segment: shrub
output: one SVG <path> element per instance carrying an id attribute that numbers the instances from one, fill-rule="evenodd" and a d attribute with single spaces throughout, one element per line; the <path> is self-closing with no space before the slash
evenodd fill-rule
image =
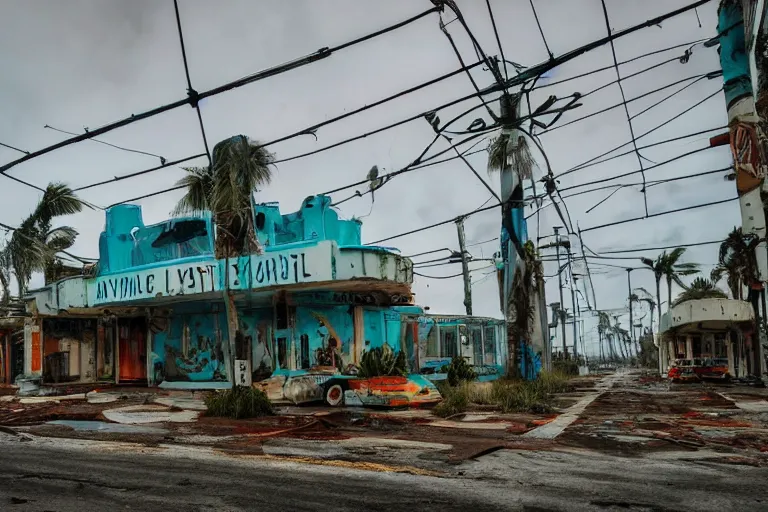
<path id="1" fill-rule="evenodd" d="M 227 417 L 234 419 L 239 419 L 259 417 L 273 414 L 272 404 L 267 396 L 263 391 L 249 387 L 239 386 L 235 386 L 234 388 L 221 392 L 214 393 L 206 397 L 205 402 L 208 416 Z"/>
<path id="2" fill-rule="evenodd" d="M 573 360 L 556 360 L 552 362 L 553 366 L 553 371 L 561 373 L 567 375 L 579 376 L 579 370 L 578 363 Z"/>
<path id="3" fill-rule="evenodd" d="M 470 401 L 469 396 L 469 386 L 462 385 L 457 387 L 447 386 L 442 387 L 441 391 L 443 399 L 433 410 L 434 414 L 441 417 L 448 417 L 465 411 L 469 405 Z"/>
<path id="4" fill-rule="evenodd" d="M 549 394 L 562 393 L 571 390 L 572 388 L 569 375 L 557 370 L 552 371 L 542 371 L 538 378 L 539 385 L 541 386 L 543 391 Z"/>
<path id="5" fill-rule="evenodd" d="M 466 358 L 457 356 L 458 357 L 453 357 L 450 364 L 443 367 L 440 371 L 447 373 L 447 377 L 448 383 L 452 386 L 458 386 L 463 381 L 472 381 L 476 379 L 477 375 L 472 366 L 468 362 Z"/>
<path id="6" fill-rule="evenodd" d="M 377 347 L 367 351 L 362 354 L 358 375 L 360 378 L 368 378 L 382 376 L 405 376 L 408 372 L 408 367 L 405 354 L 402 350 L 396 354 L 390 346 L 386 343 L 381 347 Z"/>

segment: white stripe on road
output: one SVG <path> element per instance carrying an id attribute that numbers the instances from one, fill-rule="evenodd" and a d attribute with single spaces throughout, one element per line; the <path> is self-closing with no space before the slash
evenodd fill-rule
<path id="1" fill-rule="evenodd" d="M 624 375 L 621 373 L 617 373 L 608 376 L 597 382 L 595 391 L 583 397 L 552 421 L 525 433 L 522 437 L 528 437 L 542 439 L 554 439 L 559 435 L 578 418 L 585 409 L 599 396 L 612 387 L 613 383 Z"/>

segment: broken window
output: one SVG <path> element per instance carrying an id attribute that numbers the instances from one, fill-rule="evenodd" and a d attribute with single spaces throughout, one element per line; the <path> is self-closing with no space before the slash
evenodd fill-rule
<path id="1" fill-rule="evenodd" d="M 288 369 L 288 345 L 286 337 L 279 337 L 277 340 L 277 350 L 278 364 L 280 369 Z"/>

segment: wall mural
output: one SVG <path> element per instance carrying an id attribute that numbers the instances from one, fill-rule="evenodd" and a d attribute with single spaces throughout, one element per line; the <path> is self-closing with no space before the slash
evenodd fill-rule
<path id="1" fill-rule="evenodd" d="M 226 338 L 226 318 L 224 313 L 186 313 L 182 311 L 174 314 L 166 331 L 156 333 L 153 338 L 155 381 L 226 381 L 227 377 L 223 342 Z M 224 326 L 223 332 L 220 332 L 220 326 Z"/>

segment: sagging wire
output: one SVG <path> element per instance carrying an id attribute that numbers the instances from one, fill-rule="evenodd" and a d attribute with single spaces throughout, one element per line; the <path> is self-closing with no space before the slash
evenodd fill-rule
<path id="1" fill-rule="evenodd" d="M 400 28 L 438 11 L 438 7 L 434 7 L 408 19 L 387 27 L 333 47 L 324 47 L 312 53 L 244 77 L 200 93 L 194 98 L 187 97 L 125 118 L 102 126 L 77 136 L 43 148 L 0 166 L 0 174 L 21 163 L 78 142 L 90 139 L 116 129 L 160 114 L 187 105 L 191 105 L 206 98 L 299 68 L 329 57 L 336 52 L 361 43 Z"/>
<path id="2" fill-rule="evenodd" d="M 179 9 L 177 0 L 174 0 L 174 7 L 179 39 L 182 55 L 184 68 L 187 84 L 187 94 L 189 98 L 191 106 L 196 109 L 197 116 L 199 121 L 199 125 L 209 166 L 212 166 L 212 161 L 199 103 L 199 93 L 192 87 L 185 47 Z"/>
<path id="3" fill-rule="evenodd" d="M 163 165 L 166 163 L 166 159 L 162 156 L 155 154 L 147 152 L 124 147 L 113 144 L 99 139 L 91 138 L 90 141 L 98 143 L 120 150 L 153 157 L 160 159 L 161 165 Z M 77 133 L 64 130 L 46 124 L 43 128 L 46 129 L 50 129 L 65 134 L 77 136 Z"/>

